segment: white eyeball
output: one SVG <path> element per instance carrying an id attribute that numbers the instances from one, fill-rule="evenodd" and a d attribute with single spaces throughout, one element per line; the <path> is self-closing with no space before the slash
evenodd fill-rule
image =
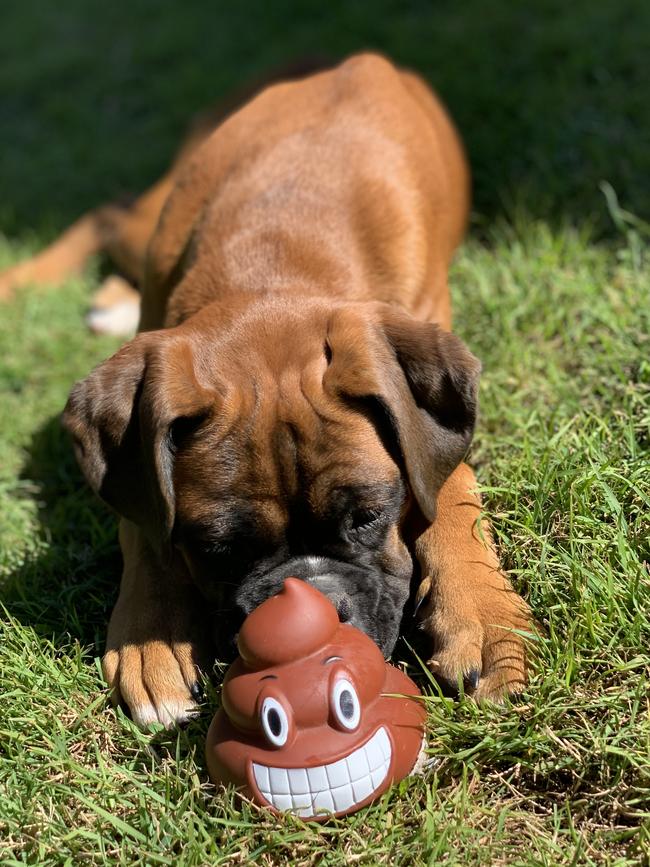
<path id="1" fill-rule="evenodd" d="M 273 746 L 280 747 L 284 746 L 287 740 L 289 732 L 289 724 L 286 712 L 280 703 L 272 697 L 268 697 L 263 700 L 261 711 L 261 724 L 265 735 L 269 741 Z"/>
<path id="2" fill-rule="evenodd" d="M 355 688 L 349 680 L 341 678 L 334 683 L 331 700 L 334 714 L 338 722 L 345 728 L 349 730 L 354 730 L 359 725 L 361 713 L 359 700 Z"/>

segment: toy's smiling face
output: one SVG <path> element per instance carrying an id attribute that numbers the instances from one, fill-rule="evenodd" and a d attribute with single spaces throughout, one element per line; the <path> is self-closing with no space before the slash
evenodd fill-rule
<path id="1" fill-rule="evenodd" d="M 208 736 L 208 762 L 213 780 L 238 783 L 256 801 L 280 811 L 289 810 L 305 818 L 346 813 L 372 800 L 388 788 L 392 780 L 407 775 L 414 765 L 422 738 L 423 711 L 418 701 L 394 696 L 418 691 L 402 673 L 386 664 L 376 645 L 358 629 L 339 623 L 334 608 L 325 600 L 332 613 L 320 609 L 318 618 L 309 618 L 309 603 L 325 599 L 316 590 L 296 580 L 295 595 L 302 597 L 301 617 L 295 620 L 277 605 L 274 614 L 284 614 L 278 623 L 274 616 L 274 642 L 266 643 L 259 639 L 261 625 L 254 615 L 275 600 L 293 592 L 288 580 L 283 593 L 263 605 L 246 620 L 239 641 L 242 657 L 233 664 L 224 681 L 221 710 L 216 716 Z"/>
<path id="2" fill-rule="evenodd" d="M 391 743 L 385 727 L 380 727 L 371 738 L 347 756 L 334 762 L 302 768 L 269 767 L 255 762 L 250 763 L 255 783 L 249 782 L 250 788 L 256 787 L 263 800 L 279 811 L 291 811 L 304 818 L 309 818 L 332 813 L 344 813 L 363 804 L 370 798 L 385 790 L 390 768 L 392 755 Z"/>
<path id="3" fill-rule="evenodd" d="M 302 816 L 344 812 L 362 803 L 388 780 L 393 750 L 386 724 L 381 725 L 382 693 L 386 667 L 380 652 L 372 642 L 352 627 L 341 625 L 340 641 L 311 658 L 257 672 L 242 672 L 243 665 L 235 664 L 223 689 L 223 707 L 232 723 L 245 735 L 246 742 L 230 753 L 233 760 L 236 755 L 254 798 L 279 810 L 292 810 Z"/>

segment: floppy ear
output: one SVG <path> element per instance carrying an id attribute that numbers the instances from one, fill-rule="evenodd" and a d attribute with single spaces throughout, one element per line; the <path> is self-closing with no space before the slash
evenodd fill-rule
<path id="1" fill-rule="evenodd" d="M 121 515 L 141 526 L 154 547 L 162 556 L 165 552 L 174 520 L 173 457 L 173 434 L 175 423 L 187 419 L 199 419 L 208 412 L 212 401 L 212 393 L 197 383 L 189 341 L 173 329 L 143 333 L 128 343 L 73 387 L 63 414 L 63 424 L 72 436 L 77 460 L 91 488 Z"/>
<path id="2" fill-rule="evenodd" d="M 437 496 L 441 486 L 463 458 L 471 442 L 477 413 L 477 393 L 481 364 L 459 338 L 434 324 L 417 320 L 397 308 L 381 304 L 372 306 L 370 316 L 361 317 L 350 308 L 340 311 L 331 323 L 328 339 L 332 350 L 332 362 L 327 375 L 341 395 L 375 403 L 389 423 L 397 444 L 410 486 L 424 516 L 431 521 L 435 518 Z"/>

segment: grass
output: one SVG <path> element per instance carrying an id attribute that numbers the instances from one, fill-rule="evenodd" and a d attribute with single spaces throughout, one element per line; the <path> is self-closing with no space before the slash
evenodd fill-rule
<path id="1" fill-rule="evenodd" d="M 217 697 L 211 692 L 201 717 L 184 732 L 146 735 L 108 708 L 97 663 L 120 569 L 113 520 L 86 491 L 56 420 L 71 383 L 117 347 L 114 340 L 92 338 L 79 324 L 97 269 L 55 293 L 25 292 L 0 312 L 0 581 L 4 602 L 0 642 L 0 858 L 2 864 L 402 864 L 633 865 L 650 860 L 650 458 L 650 232 L 647 225 L 650 184 L 650 115 L 645 87 L 650 9 L 642 0 L 524 4 L 440 3 L 434 14 L 425 2 L 342 3 L 208 4 L 93 4 L 74 0 L 56 6 L 14 4 L 3 11 L 0 117 L 3 135 L 0 267 L 35 249 L 84 209 L 127 189 L 141 189 L 162 168 L 189 113 L 286 58 L 318 49 L 336 56 L 370 44 L 423 71 L 445 96 L 468 144 L 477 186 L 473 230 L 455 262 L 452 278 L 458 330 L 484 362 L 481 418 L 473 455 L 505 565 L 545 628 L 530 688 L 521 703 L 501 709 L 449 701 L 430 688 L 430 750 L 439 763 L 426 777 L 403 783 L 375 806 L 325 827 L 272 818 L 226 796 L 215 798 L 207 779 L 201 745 Z"/>

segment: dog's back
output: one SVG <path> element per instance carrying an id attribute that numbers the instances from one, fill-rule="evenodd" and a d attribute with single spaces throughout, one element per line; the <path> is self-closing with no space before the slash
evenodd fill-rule
<path id="1" fill-rule="evenodd" d="M 411 73 L 401 73 L 385 59 L 375 55 L 359 55 L 332 70 L 299 81 L 274 84 L 232 116 L 199 147 L 179 173 L 151 245 L 142 324 L 144 329 L 177 323 L 225 293 L 264 292 L 287 288 L 288 279 L 304 294 L 323 293 L 361 299 L 393 300 L 397 285 L 405 308 L 432 319 L 431 303 L 440 297 L 452 253 L 463 232 L 468 204 L 468 175 L 459 140 L 446 114 L 427 86 Z M 449 326 L 448 310 L 435 317 Z"/>

